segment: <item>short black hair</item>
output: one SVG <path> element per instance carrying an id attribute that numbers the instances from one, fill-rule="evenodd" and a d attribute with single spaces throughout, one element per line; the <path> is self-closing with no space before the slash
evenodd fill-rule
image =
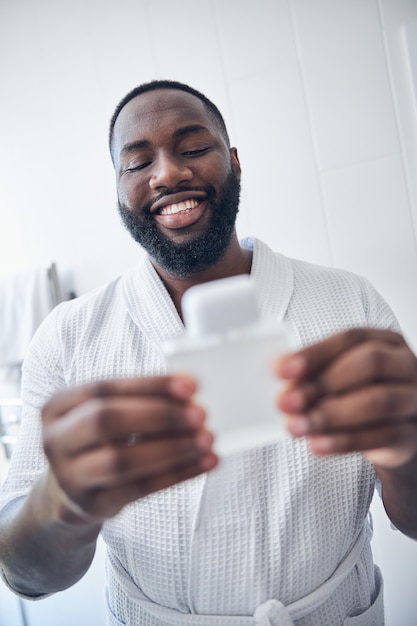
<path id="1" fill-rule="evenodd" d="M 203 103 L 222 134 L 229 148 L 230 146 L 230 140 L 223 117 L 216 105 L 201 92 L 186 84 L 172 80 L 155 80 L 142 84 L 134 88 L 125 95 L 116 107 L 110 121 L 109 134 L 109 146 L 111 155 L 113 160 L 112 146 L 115 123 L 119 114 L 126 104 L 135 97 L 147 92 L 162 89 L 167 89 L 180 90 L 191 94 L 198 98 Z"/>

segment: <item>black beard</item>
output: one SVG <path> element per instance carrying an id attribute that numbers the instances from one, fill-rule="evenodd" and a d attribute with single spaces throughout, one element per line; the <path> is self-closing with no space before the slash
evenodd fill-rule
<path id="1" fill-rule="evenodd" d="M 184 187 L 172 191 L 168 194 L 162 194 L 161 197 L 185 190 L 203 191 L 207 193 L 208 210 L 212 213 L 204 231 L 193 239 L 180 243 L 173 241 L 159 230 L 157 223 L 151 214 L 149 205 L 139 212 L 130 209 L 118 202 L 119 213 L 125 226 L 136 242 L 138 242 L 155 262 L 170 274 L 180 278 L 184 278 L 192 274 L 209 268 L 217 264 L 223 257 L 231 241 L 239 208 L 240 188 L 240 182 L 232 167 L 223 187 L 221 194 L 217 200 L 215 191 L 213 187 L 200 188 Z"/>

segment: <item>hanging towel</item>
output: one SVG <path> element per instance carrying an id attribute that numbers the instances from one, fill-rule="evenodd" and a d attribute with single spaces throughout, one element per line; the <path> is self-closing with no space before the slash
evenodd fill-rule
<path id="1" fill-rule="evenodd" d="M 38 326 L 57 303 L 62 299 L 56 290 L 56 267 L 51 266 L 8 276 L 0 276 L 0 367 L 8 366 L 22 362 L 28 345 Z"/>

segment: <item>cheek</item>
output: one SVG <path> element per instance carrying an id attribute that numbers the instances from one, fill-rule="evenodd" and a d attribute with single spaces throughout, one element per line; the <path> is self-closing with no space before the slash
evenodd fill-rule
<path id="1" fill-rule="evenodd" d="M 201 170 L 201 179 L 210 184 L 218 191 L 219 191 L 226 182 L 230 174 L 232 167 L 231 161 L 223 158 L 221 158 L 219 154 L 218 158 L 213 159 L 210 163 L 205 165 Z"/>
<path id="2" fill-rule="evenodd" d="M 144 195 L 144 188 L 145 186 L 143 182 L 139 182 L 133 175 L 127 179 L 119 179 L 117 186 L 117 194 L 119 202 L 128 208 L 136 209 L 144 205 L 146 202 Z"/>

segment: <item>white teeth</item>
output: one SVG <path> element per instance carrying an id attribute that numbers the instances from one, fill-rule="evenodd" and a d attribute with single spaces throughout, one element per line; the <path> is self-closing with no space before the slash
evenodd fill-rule
<path id="1" fill-rule="evenodd" d="M 159 215 L 170 215 L 175 214 L 189 210 L 194 208 L 198 205 L 198 201 L 194 199 L 190 199 L 182 202 L 169 205 L 162 208 Z"/>

